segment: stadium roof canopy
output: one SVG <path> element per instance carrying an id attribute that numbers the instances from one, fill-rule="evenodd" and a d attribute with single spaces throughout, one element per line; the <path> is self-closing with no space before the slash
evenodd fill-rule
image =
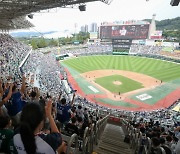
<path id="1" fill-rule="evenodd" d="M 10 30 L 11 29 L 16 29 L 33 27 L 33 26 L 30 22 L 26 20 L 25 16 L 31 13 L 49 9 L 53 8 L 62 7 L 66 7 L 71 5 L 80 4 L 80 5 L 88 2 L 101 1 L 108 4 L 109 2 L 109 0 L 0 0 L 0 29 Z"/>
<path id="2" fill-rule="evenodd" d="M 5 30 L 9 30 L 18 29 L 27 28 L 34 27 L 34 25 L 27 20 L 26 21 L 26 17 L 24 16 L 20 16 L 22 17 L 18 17 L 13 19 L 1 19 L 0 17 L 0 29 Z"/>

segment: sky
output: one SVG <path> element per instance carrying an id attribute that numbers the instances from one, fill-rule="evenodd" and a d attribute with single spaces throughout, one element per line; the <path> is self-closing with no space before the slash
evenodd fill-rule
<path id="1" fill-rule="evenodd" d="M 29 30 L 32 31 L 37 31 L 41 32 L 48 31 L 63 31 L 65 30 L 76 31 L 81 28 L 79 27 L 86 24 L 91 24 L 89 23 L 95 22 L 99 24 L 104 21 L 110 22 L 114 21 L 125 20 L 134 20 L 151 19 L 153 14 L 155 13 L 156 15 L 156 20 L 170 19 L 172 18 L 179 17 L 180 15 L 180 3 L 179 6 L 171 6 L 170 3 L 171 0 L 113 0 L 110 5 L 108 5 L 102 2 L 91 2 L 86 4 L 86 11 L 82 12 L 79 10 L 77 6 L 74 8 L 60 8 L 54 9 L 47 11 L 43 11 L 43 13 L 35 13 L 32 19 L 27 18 L 30 22 L 34 24 L 35 28 Z"/>

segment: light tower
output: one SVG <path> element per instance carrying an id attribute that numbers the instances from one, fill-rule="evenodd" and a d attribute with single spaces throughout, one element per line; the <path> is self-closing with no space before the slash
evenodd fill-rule
<path id="1" fill-rule="evenodd" d="M 77 41 L 77 28 L 78 26 L 76 22 L 74 25 L 75 30 L 74 28 L 74 38 L 75 36 L 74 40 L 75 39 L 74 41 Z"/>
<path id="2" fill-rule="evenodd" d="M 156 29 L 156 25 L 155 20 L 156 14 L 153 14 L 151 23 L 149 29 L 149 40 L 151 37 L 151 35 L 155 33 Z"/>

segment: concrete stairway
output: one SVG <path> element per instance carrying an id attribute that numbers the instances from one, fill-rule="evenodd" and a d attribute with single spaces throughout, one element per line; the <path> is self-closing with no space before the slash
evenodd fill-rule
<path id="1" fill-rule="evenodd" d="M 132 154 L 131 150 L 128 144 L 124 142 L 123 141 L 125 136 L 123 131 L 121 127 L 111 124 L 107 124 L 100 140 L 98 143 L 98 146 L 96 150 L 95 151 L 99 154 Z"/>

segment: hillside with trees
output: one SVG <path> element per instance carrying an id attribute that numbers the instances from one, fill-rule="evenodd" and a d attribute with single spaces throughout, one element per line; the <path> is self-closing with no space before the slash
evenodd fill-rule
<path id="1" fill-rule="evenodd" d="M 158 30 L 180 30 L 180 17 L 175 17 L 177 18 L 169 19 L 162 20 L 160 21 L 156 20 L 157 31 Z M 146 21 L 151 22 L 151 19 L 143 19 Z"/>
<path id="2" fill-rule="evenodd" d="M 156 22 L 157 28 L 157 29 L 164 30 L 180 30 L 180 17 L 176 17 L 178 18 L 169 19 L 158 21 Z"/>
<path id="3" fill-rule="evenodd" d="M 178 17 L 171 19 L 167 19 L 159 21 L 156 21 L 156 28 L 157 30 L 161 30 L 163 31 L 163 35 L 166 40 L 167 38 L 167 42 L 169 40 L 172 40 L 172 38 L 176 40 L 174 41 L 179 41 L 180 43 L 180 17 Z M 145 21 L 151 22 L 151 19 L 145 19 Z"/>
<path id="4" fill-rule="evenodd" d="M 26 44 L 31 45 L 33 49 L 43 48 L 48 47 L 53 47 L 72 44 L 79 43 L 77 44 L 82 44 L 87 41 L 88 38 L 90 37 L 88 31 L 87 33 L 83 32 L 79 32 L 78 34 L 72 34 L 72 37 L 61 37 L 57 39 L 49 39 L 42 37 L 38 38 L 40 37 L 32 38 L 24 37 L 20 37 L 16 38 Z"/>

